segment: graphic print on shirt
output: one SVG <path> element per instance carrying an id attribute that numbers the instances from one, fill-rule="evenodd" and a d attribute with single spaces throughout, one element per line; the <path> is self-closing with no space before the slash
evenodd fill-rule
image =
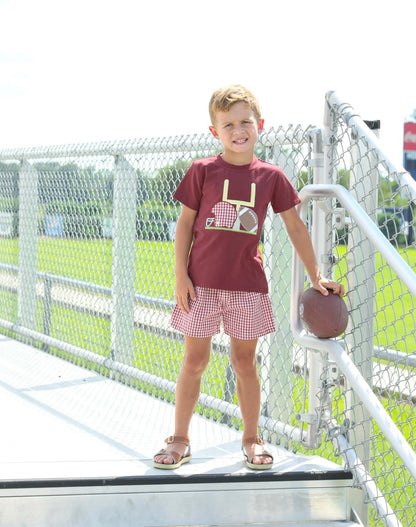
<path id="1" fill-rule="evenodd" d="M 215 204 L 212 209 L 213 217 L 207 218 L 205 228 L 210 229 L 229 230 L 253 234 L 257 234 L 258 226 L 258 218 L 256 212 L 251 208 L 255 206 L 256 188 L 256 184 L 251 182 L 250 197 L 250 201 L 245 201 L 232 199 L 228 196 L 229 190 L 229 179 L 224 180 L 222 201 Z"/>

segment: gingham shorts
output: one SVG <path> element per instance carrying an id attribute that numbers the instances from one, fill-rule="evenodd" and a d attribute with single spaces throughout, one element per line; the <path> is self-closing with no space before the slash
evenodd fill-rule
<path id="1" fill-rule="evenodd" d="M 172 313 L 171 326 L 188 336 L 200 338 L 210 337 L 220 332 L 222 318 L 224 332 L 231 337 L 244 340 L 252 340 L 276 331 L 269 295 L 256 292 L 230 291 L 206 288 L 197 286 L 195 290 L 196 294 L 196 300 L 189 300 L 190 311 L 185 313 L 176 305 Z"/>

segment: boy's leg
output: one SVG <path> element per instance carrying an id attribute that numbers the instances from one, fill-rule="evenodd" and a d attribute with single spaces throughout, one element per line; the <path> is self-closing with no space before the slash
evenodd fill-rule
<path id="1" fill-rule="evenodd" d="M 185 336 L 185 351 L 180 373 L 178 377 L 175 398 L 175 429 L 174 434 L 177 436 L 188 437 L 190 422 L 200 394 L 200 384 L 202 375 L 205 370 L 209 360 L 211 337 L 205 338 L 197 338 Z M 186 448 L 186 445 L 180 443 L 166 444 L 166 451 L 174 450 L 182 455 Z M 156 462 L 162 464 L 169 464 L 173 461 L 170 456 L 160 455 L 155 457 Z"/>
<path id="2" fill-rule="evenodd" d="M 231 362 L 237 378 L 237 395 L 243 419 L 244 429 L 242 442 L 245 446 L 245 441 L 249 438 L 257 437 L 258 432 L 258 424 L 260 412 L 260 383 L 257 369 L 256 358 L 256 353 L 257 339 L 251 340 L 244 340 L 236 339 L 231 337 L 230 342 L 230 354 Z M 272 458 L 268 456 L 256 456 L 256 450 L 259 454 L 257 443 L 246 445 L 245 449 L 249 458 L 254 457 L 253 464 L 268 464 L 272 462 Z"/>

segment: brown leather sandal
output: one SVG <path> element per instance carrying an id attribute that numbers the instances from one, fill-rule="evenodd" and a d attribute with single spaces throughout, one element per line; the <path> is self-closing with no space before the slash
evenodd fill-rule
<path id="1" fill-rule="evenodd" d="M 166 444 L 181 443 L 187 445 L 184 454 L 182 455 L 174 450 L 168 451 L 164 448 L 159 451 L 154 457 L 161 455 L 171 456 L 173 462 L 169 464 L 157 463 L 153 458 L 153 467 L 161 469 L 170 470 L 178 468 L 183 464 L 189 462 L 191 459 L 191 452 L 189 439 L 185 437 L 177 436 L 173 435 L 165 439 Z"/>
<path id="2" fill-rule="evenodd" d="M 273 456 L 265 450 L 264 446 L 265 444 L 263 440 L 258 436 L 248 438 L 242 446 L 242 450 L 244 457 L 246 466 L 251 469 L 258 470 L 267 470 L 273 467 Z M 263 447 L 262 452 L 256 453 L 250 460 L 247 453 L 245 449 L 249 445 L 253 445 L 251 444 L 255 444 Z M 266 456 L 272 458 L 272 463 L 262 464 L 253 463 L 254 457 L 266 457 Z"/>

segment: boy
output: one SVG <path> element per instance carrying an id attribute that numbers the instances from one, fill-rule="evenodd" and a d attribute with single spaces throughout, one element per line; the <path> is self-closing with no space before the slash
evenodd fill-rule
<path id="1" fill-rule="evenodd" d="M 173 195 L 183 205 L 177 225 L 175 241 L 175 299 L 177 303 L 172 315 L 172 326 L 185 334 L 185 353 L 177 384 L 175 410 L 175 433 L 166 440 L 167 446 L 154 456 L 154 467 L 164 469 L 177 468 L 191 459 L 188 431 L 192 415 L 200 393 L 200 380 L 209 360 L 211 337 L 220 332 L 220 317 L 223 321 L 224 332 L 230 336 L 230 359 L 237 378 L 237 395 L 244 425 L 242 448 L 246 465 L 255 470 L 272 468 L 273 458 L 258 435 L 258 423 L 260 411 L 260 388 L 255 352 L 258 338 L 275 331 L 267 284 L 259 248 L 260 236 L 269 203 L 276 214 L 280 213 L 292 242 L 304 264 L 314 288 L 327 296 L 329 289 L 342 296 L 344 292 L 343 286 L 322 277 L 318 268 L 308 231 L 294 208 L 300 201 L 296 192 L 280 168 L 257 159 L 254 154 L 255 145 L 264 124 L 256 98 L 244 87 L 236 85 L 216 91 L 211 97 L 209 108 L 212 125 L 209 130 L 222 144 L 224 151 L 219 155 L 194 161 Z"/>

